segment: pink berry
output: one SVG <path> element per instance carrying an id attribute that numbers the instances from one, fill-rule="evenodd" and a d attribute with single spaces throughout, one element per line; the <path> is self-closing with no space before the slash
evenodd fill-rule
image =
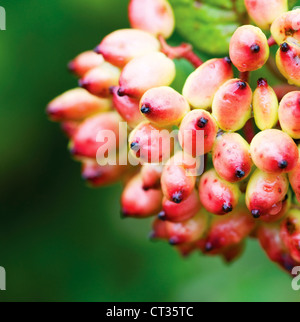
<path id="1" fill-rule="evenodd" d="M 148 90 L 154 87 L 164 86 L 168 86 L 173 82 L 176 73 L 175 66 L 174 62 L 162 53 L 151 52 L 141 57 L 138 57 L 130 61 L 124 68 L 121 74 L 119 83 L 120 85 L 119 92 L 118 90 L 119 95 L 126 95 L 134 97 L 139 98 Z"/>
<path id="2" fill-rule="evenodd" d="M 250 147 L 250 151 L 252 159 L 254 163 L 257 167 L 263 171 L 270 173 L 284 173 L 292 171 L 296 167 L 299 156 L 298 148 L 294 141 L 285 133 L 279 130 L 273 129 L 263 131 L 257 134 L 252 141 Z"/>
<path id="3" fill-rule="evenodd" d="M 160 181 L 162 173 L 162 166 L 148 163 L 147 163 L 142 166 L 141 173 L 141 175 L 143 183 L 143 187 L 145 190 L 150 189 L 152 189 L 160 187 Z"/>
<path id="4" fill-rule="evenodd" d="M 174 125 L 178 125 L 184 116 L 190 111 L 190 107 L 188 103 L 184 97 L 170 87 L 164 86 L 160 87 L 157 87 L 150 89 L 145 93 L 141 99 L 140 104 L 140 112 L 151 122 L 159 126 L 166 127 Z"/>
<path id="5" fill-rule="evenodd" d="M 144 190 L 142 180 L 140 176 L 136 174 L 126 185 L 121 198 L 122 212 L 123 216 L 127 217 L 131 217 L 142 218 L 151 216 L 156 214 L 160 211 L 161 207 L 162 197 L 162 193 L 160 189 L 154 189 Z"/>
<path id="6" fill-rule="evenodd" d="M 116 66 L 121 68 L 125 66 L 128 62 L 134 58 L 139 57 L 151 52 L 158 52 L 160 49 L 160 45 L 158 40 L 153 36 L 147 32 L 141 30 L 131 29 L 122 29 L 113 32 L 105 37 L 97 48 L 96 47 L 96 52 L 102 55 L 106 61 Z"/>
<path id="7" fill-rule="evenodd" d="M 73 137 L 77 130 L 80 124 L 80 122 L 76 121 L 65 121 L 61 123 L 61 128 L 65 135 L 70 139 Z"/>
<path id="8" fill-rule="evenodd" d="M 212 169 L 204 173 L 200 179 L 199 190 L 200 201 L 207 211 L 217 215 L 224 215 L 230 213 L 237 206 L 240 193 L 238 186 L 234 184 L 225 181 L 218 176 L 214 169 Z"/>
<path id="9" fill-rule="evenodd" d="M 247 178 L 251 171 L 252 166 L 252 162 L 250 154 L 250 147 L 246 140 L 244 140 L 242 136 L 236 133 L 225 133 L 225 134 L 218 136 L 215 142 L 212 153 L 214 167 L 219 176 L 223 179 L 229 182 L 237 182 Z"/>
<path id="10" fill-rule="evenodd" d="M 300 201 L 300 159 L 299 157 L 296 167 L 288 174 L 290 183 L 292 187 L 298 201 L 299 203 Z M 300 147 L 297 148 L 300 149 Z"/>
<path id="11" fill-rule="evenodd" d="M 229 52 L 232 63 L 237 67 L 240 72 L 253 71 L 261 68 L 267 61 L 269 57 L 269 47 L 267 39 L 264 33 L 257 27 L 250 25 L 244 25 L 236 30 L 231 39 Z"/>
<path id="12" fill-rule="evenodd" d="M 192 107 L 197 108 L 208 109 L 212 106 L 213 98 L 219 87 L 224 84 L 228 80 L 233 78 L 233 72 L 231 63 L 230 59 L 228 57 L 221 59 L 213 59 L 209 60 L 203 64 L 187 78 L 183 90 L 183 95 L 188 101 Z"/>
<path id="13" fill-rule="evenodd" d="M 59 96 L 50 102 L 47 108 L 47 113 L 51 119 L 51 120 L 55 121 L 76 120 L 81 120 L 93 114 L 106 111 L 110 109 L 112 105 L 111 101 L 107 99 L 103 99 L 92 95 L 85 90 L 80 88 L 75 88 L 77 89 L 70 90 Z"/>
<path id="14" fill-rule="evenodd" d="M 144 30 L 156 36 L 161 35 L 165 38 L 170 37 L 173 32 L 175 25 L 175 20 L 172 8 L 167 0 L 131 0 L 129 6 L 129 17 L 130 23 L 133 28 Z"/>
<path id="15" fill-rule="evenodd" d="M 169 239 L 169 235 L 167 229 L 167 221 L 163 221 L 157 218 L 156 218 L 153 223 L 152 226 L 152 231 L 150 234 L 150 238 L 153 240 L 160 239 L 164 240 L 168 240 Z"/>
<path id="16" fill-rule="evenodd" d="M 189 112 L 184 118 L 181 123 L 178 137 L 181 146 L 185 152 L 190 154 L 195 157 L 210 152 L 213 146 L 218 131 L 218 127 L 216 121 L 209 112 L 200 109 Z"/>

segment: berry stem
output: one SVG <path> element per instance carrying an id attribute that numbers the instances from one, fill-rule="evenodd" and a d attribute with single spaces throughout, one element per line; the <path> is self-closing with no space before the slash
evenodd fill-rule
<path id="1" fill-rule="evenodd" d="M 268 44 L 270 48 L 271 47 L 275 45 L 276 45 L 276 41 L 274 39 L 272 35 L 268 40 Z"/>
<path id="2" fill-rule="evenodd" d="M 251 143 L 256 134 L 253 121 L 253 117 L 246 122 L 246 123 L 243 129 L 244 134 L 246 139 L 249 144 Z"/>
<path id="3" fill-rule="evenodd" d="M 191 63 L 195 68 L 197 68 L 203 64 L 203 61 L 193 52 L 193 48 L 190 44 L 184 43 L 179 46 L 175 47 L 170 46 L 162 35 L 158 35 L 158 40 L 160 41 L 161 47 L 161 51 L 167 56 L 171 59 L 181 59 L 179 58 L 185 59 Z"/>
<path id="4" fill-rule="evenodd" d="M 296 86 L 292 85 L 284 84 L 280 85 L 277 85 L 273 87 L 274 90 L 276 94 L 279 101 L 281 101 L 284 96 L 289 93 L 295 91 L 299 91 L 300 88 Z"/>
<path id="5" fill-rule="evenodd" d="M 239 78 L 243 81 L 249 83 L 250 76 L 250 72 L 246 71 L 247 72 L 241 72 Z"/>

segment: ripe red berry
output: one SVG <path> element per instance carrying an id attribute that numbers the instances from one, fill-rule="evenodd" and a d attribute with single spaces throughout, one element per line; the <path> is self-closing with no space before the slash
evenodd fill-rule
<path id="1" fill-rule="evenodd" d="M 114 66 L 108 63 L 104 63 L 98 67 L 96 67 L 87 72 L 79 81 L 79 85 L 87 90 L 91 93 L 98 96 L 103 97 L 108 97 L 111 95 L 110 88 L 118 85 L 120 74 L 120 70 Z"/>
<path id="2" fill-rule="evenodd" d="M 244 140 L 242 136 L 236 133 L 225 133 L 225 134 L 218 136 L 215 142 L 212 153 L 214 167 L 219 176 L 223 179 L 229 182 L 237 182 L 247 178 L 251 171 L 252 165 L 252 161 L 250 155 L 250 147 L 246 140 Z"/>
<path id="3" fill-rule="evenodd" d="M 245 82 L 239 79 L 233 79 L 228 81 L 220 87 L 215 96 L 213 101 L 212 108 L 212 113 L 214 117 L 215 117 L 220 128 L 225 131 L 237 131 L 241 129 L 246 123 L 251 116 L 251 112 L 252 92 L 250 86 Z"/>
<path id="4" fill-rule="evenodd" d="M 77 89 L 70 90 L 59 96 L 50 102 L 47 107 L 47 113 L 53 122 L 54 121 L 77 120 L 81 120 L 95 113 L 108 111 L 112 105 L 111 100 L 99 98 L 89 93 L 84 89 L 76 88 Z"/>
<path id="5" fill-rule="evenodd" d="M 194 156 L 194 157 L 205 154 L 211 151 L 218 131 L 218 127 L 216 121 L 209 112 L 200 109 L 198 110 L 194 110 L 188 113 L 183 119 L 181 123 L 178 137 L 181 146 L 185 152 Z"/>
<path id="6" fill-rule="evenodd" d="M 126 185 L 121 198 L 122 214 L 126 217 L 131 217 L 142 218 L 151 216 L 156 214 L 160 211 L 161 207 L 162 199 L 162 193 L 160 189 L 155 189 L 143 190 L 143 183 L 140 175 L 135 175 Z"/>
<path id="7" fill-rule="evenodd" d="M 296 167 L 299 156 L 297 146 L 293 140 L 286 134 L 279 130 L 272 129 L 264 131 L 257 134 L 252 141 L 250 147 L 251 156 L 254 163 L 257 167 L 263 171 L 271 173 L 279 173 L 290 172 Z"/>
<path id="8" fill-rule="evenodd" d="M 257 27 L 250 25 L 245 25 L 237 29 L 233 35 L 230 41 L 230 48 L 229 50 L 231 62 L 237 67 L 240 72 L 253 71 L 261 68 L 267 61 L 269 57 L 269 47 L 267 39 L 264 33 Z"/>
<path id="9" fill-rule="evenodd" d="M 134 97 L 139 98 L 148 90 L 154 87 L 167 86 L 171 84 L 175 77 L 176 70 L 174 62 L 162 53 L 153 52 L 140 57 L 136 58 L 130 61 L 124 68 L 121 74 L 119 82 L 120 86 L 119 95 L 126 95 Z"/>
<path id="10" fill-rule="evenodd" d="M 288 0 L 245 0 L 245 3 L 248 13 L 257 26 L 263 29 L 269 29 L 274 20 L 283 13 L 288 10 Z"/>
<path id="11" fill-rule="evenodd" d="M 160 181 L 163 167 L 159 165 L 151 164 L 148 163 L 143 165 L 141 171 L 141 175 L 143 183 L 143 187 L 145 190 L 150 189 L 156 188 L 160 187 Z"/>
<path id="12" fill-rule="evenodd" d="M 77 56 L 75 59 L 70 62 L 68 66 L 71 71 L 76 75 L 79 77 L 83 77 L 88 71 L 103 64 L 104 62 L 103 56 L 97 54 L 93 51 L 86 51 Z"/>
<path id="13" fill-rule="evenodd" d="M 190 111 L 190 107 L 188 103 L 184 97 L 170 87 L 163 86 L 161 87 L 155 87 L 149 90 L 145 93 L 141 99 L 139 107 L 142 114 L 151 122 L 161 127 L 165 126 L 166 127 L 174 125 L 178 125 L 184 116 Z"/>
<path id="14" fill-rule="evenodd" d="M 263 172 L 257 169 L 251 177 L 247 187 L 246 196 L 246 204 L 255 219 L 257 219 L 265 215 L 278 215 L 282 209 L 284 201 L 288 192 L 289 185 L 286 174 L 270 174 Z"/>
<path id="15" fill-rule="evenodd" d="M 230 213 L 237 206 L 240 194 L 238 186 L 234 184 L 228 182 L 220 178 L 217 174 L 214 169 L 213 169 L 203 174 L 200 180 L 199 188 L 199 192 L 200 200 L 205 209 L 210 212 L 217 215 L 224 215 Z"/>
<path id="16" fill-rule="evenodd" d="M 156 36 L 161 34 L 164 38 L 168 38 L 173 32 L 175 24 L 175 20 L 172 8 L 167 0 L 131 0 L 129 6 L 129 17 L 130 23 L 133 28 L 144 30 L 149 32 Z"/>
<path id="17" fill-rule="evenodd" d="M 128 62 L 134 58 L 139 57 L 151 52 L 158 52 L 160 49 L 160 45 L 158 40 L 153 36 L 147 32 L 141 30 L 131 29 L 122 29 L 113 32 L 105 37 L 100 44 L 95 50 L 97 53 L 102 54 L 106 61 L 116 66 L 121 68 L 125 66 Z"/>
<path id="18" fill-rule="evenodd" d="M 230 59 L 227 57 L 222 59 L 213 59 L 209 60 L 203 64 L 191 74 L 187 79 L 184 86 L 183 91 L 183 95 L 188 101 L 192 107 L 197 108 L 208 109 L 212 106 L 213 98 L 215 94 L 219 87 L 225 83 L 229 79 L 233 78 L 233 72 L 231 63 Z"/>
<path id="19" fill-rule="evenodd" d="M 153 240 L 160 239 L 164 240 L 168 240 L 169 238 L 168 232 L 167 229 L 167 222 L 165 221 L 159 220 L 161 219 L 156 218 L 153 223 L 152 226 L 152 231 L 150 234 L 150 238 Z"/>

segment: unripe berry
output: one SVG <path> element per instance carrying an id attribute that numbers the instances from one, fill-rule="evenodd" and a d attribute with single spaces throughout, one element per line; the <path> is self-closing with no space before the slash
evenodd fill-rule
<path id="1" fill-rule="evenodd" d="M 99 98 L 91 94 L 84 89 L 80 88 L 76 88 L 68 91 L 51 101 L 47 107 L 47 113 L 52 121 L 77 120 L 81 120 L 93 114 L 106 111 L 110 109 L 112 105 L 111 100 Z"/>
<path id="2" fill-rule="evenodd" d="M 239 244 L 251 233 L 255 226 L 255 221 L 251 217 L 247 208 L 240 206 L 238 206 L 232 213 L 225 216 L 220 217 L 214 216 L 211 221 L 209 230 L 205 239 L 204 248 L 204 252 L 210 254 L 219 253 L 223 250 L 228 249 L 228 247 L 234 246 Z"/>
<path id="3" fill-rule="evenodd" d="M 171 153 L 173 148 L 172 139 L 168 130 L 159 128 L 147 122 L 143 122 L 138 125 L 130 134 L 129 139 L 129 145 L 130 151 L 133 156 L 137 158 L 143 163 L 159 163 L 170 158 Z"/>
<path id="4" fill-rule="evenodd" d="M 263 131 L 264 130 L 273 128 L 277 124 L 278 120 L 278 100 L 276 94 L 272 88 L 268 84 L 267 80 L 262 78 L 258 80 L 258 85 L 253 95 L 253 106 L 254 116 L 255 122 L 258 128 Z"/>
<path id="5" fill-rule="evenodd" d="M 200 109 L 198 110 L 194 110 L 188 113 L 184 118 L 181 123 L 178 137 L 181 146 L 185 152 L 190 154 L 195 157 L 210 152 L 213 146 L 216 137 L 218 132 L 218 128 L 217 124 L 215 120 L 209 112 Z M 203 134 L 203 139 L 196 134 Z"/>
<path id="6" fill-rule="evenodd" d="M 272 174 L 263 172 L 259 170 L 256 170 L 251 177 L 247 187 L 246 196 L 246 204 L 255 219 L 257 219 L 265 215 L 277 215 L 281 211 L 283 206 L 283 202 L 286 198 L 288 191 L 289 185 L 287 177 L 285 174 Z"/>
<path id="7" fill-rule="evenodd" d="M 290 272 L 295 265 L 296 267 L 296 262 L 290 255 L 281 238 L 280 233 L 280 228 L 278 224 L 267 225 L 263 225 L 259 227 L 257 234 L 260 244 L 263 249 L 266 253 L 270 260 L 280 265 L 284 269 Z"/>
<path id="8" fill-rule="evenodd" d="M 292 209 L 287 215 L 286 219 L 282 222 L 281 226 L 280 235 L 292 258 L 298 263 L 300 263 L 300 211 L 296 209 Z"/>
<path id="9" fill-rule="evenodd" d="M 278 68 L 283 76 L 287 79 L 289 83 L 293 85 L 300 86 L 300 65 L 299 61 L 300 53 L 300 48 L 299 44 L 291 41 L 291 39 L 289 39 L 281 45 L 277 52 L 276 59 L 276 63 Z"/>
<path id="10" fill-rule="evenodd" d="M 111 88 L 111 90 L 113 97 L 113 104 L 118 113 L 119 113 L 124 120 L 128 123 L 129 127 L 133 128 L 135 127 L 143 121 L 145 121 L 145 118 L 141 114 L 139 110 L 139 100 L 128 96 L 122 96 L 118 95 L 118 91 L 119 87 L 115 87 Z"/>
<path id="11" fill-rule="evenodd" d="M 190 112 L 190 107 L 186 99 L 172 88 L 165 86 L 157 87 L 150 89 L 145 93 L 141 99 L 139 107 L 142 114 L 151 122 L 159 126 L 167 126 L 178 125 L 186 113 Z"/>
<path id="12" fill-rule="evenodd" d="M 233 78 L 233 72 L 231 63 L 230 59 L 228 57 L 221 59 L 213 59 L 209 60 L 203 64 L 198 68 L 191 74 L 190 74 L 185 83 L 183 90 L 183 95 L 188 101 L 192 107 L 196 108 L 209 109 L 212 105 L 213 99 L 216 92 L 220 86 L 224 84 L 228 80 Z"/>
<path id="13" fill-rule="evenodd" d="M 169 237 L 169 241 L 171 245 L 178 245 L 188 243 L 192 243 L 200 239 L 204 233 L 207 227 L 207 214 L 199 212 L 196 216 L 186 221 L 180 223 L 166 222 L 166 230 Z"/>
<path id="14" fill-rule="evenodd" d="M 148 164 L 148 163 L 143 165 L 141 171 L 141 175 L 143 183 L 143 187 L 145 190 L 150 189 L 152 189 L 160 187 L 160 181 L 162 173 L 162 166 L 153 164 Z"/>
<path id="15" fill-rule="evenodd" d="M 175 162 L 173 162 L 174 158 L 173 157 L 165 167 L 164 167 L 161 179 L 161 184 L 164 195 L 167 199 L 171 200 L 176 203 L 180 203 L 188 198 L 194 189 L 196 181 L 196 177 L 188 175 L 187 169 L 183 164 L 181 165 Z"/>
<path id="16" fill-rule="evenodd" d="M 261 68 L 267 61 L 269 57 L 269 47 L 267 39 L 264 33 L 258 28 L 251 25 L 245 25 L 237 29 L 231 38 L 229 51 L 231 60 L 233 64 L 237 67 L 240 72 L 253 71 Z"/>
<path id="17" fill-rule="evenodd" d="M 279 106 L 279 119 L 282 130 L 288 134 L 295 139 L 300 139 L 300 91 L 297 91 L 286 94 L 288 95 L 284 96 Z"/>
<path id="18" fill-rule="evenodd" d="M 143 183 L 140 175 L 136 175 L 126 185 L 121 198 L 122 214 L 126 217 L 131 217 L 142 218 L 151 216 L 156 214 L 160 211 L 161 207 L 162 197 L 162 193 L 160 189 L 155 189 L 143 190 Z"/>
<path id="19" fill-rule="evenodd" d="M 283 43 L 285 41 L 290 37 L 292 37 L 298 41 L 300 41 L 300 8 L 284 13 L 277 18 L 273 23 L 271 27 L 271 32 L 273 37 L 277 43 L 279 45 Z"/>
<path id="20" fill-rule="evenodd" d="M 98 149 L 106 142 L 105 131 L 111 131 L 116 136 L 114 142 L 109 142 L 106 144 L 112 144 L 111 148 L 115 150 L 118 146 L 119 136 L 119 123 L 121 120 L 120 116 L 115 112 L 110 112 L 93 116 L 88 118 L 82 123 L 81 123 L 73 137 L 73 141 L 71 146 L 71 150 L 72 154 L 78 157 L 84 157 L 96 159 Z"/>
<path id="21" fill-rule="evenodd" d="M 251 111 L 252 93 L 251 89 L 247 83 L 239 79 L 233 79 L 228 81 L 220 87 L 215 96 L 213 101 L 212 108 L 212 113 L 214 117 L 215 117 L 220 128 L 225 131 L 237 131 L 241 129 L 245 125 L 247 121 L 251 116 Z"/>
<path id="22" fill-rule="evenodd" d="M 175 66 L 174 62 L 162 53 L 157 53 L 153 52 L 155 53 L 150 53 L 132 60 L 125 66 L 121 74 L 119 84 L 120 84 L 119 95 L 126 95 L 134 97 L 139 98 L 148 90 L 154 87 L 166 86 L 170 85 L 173 81 L 176 73 Z"/>
<path id="23" fill-rule="evenodd" d="M 97 54 L 93 51 L 86 51 L 77 56 L 75 59 L 70 62 L 68 66 L 69 68 L 73 73 L 79 77 L 83 77 L 88 71 L 96 67 L 101 65 L 104 61 L 103 56 Z"/>
<path id="24" fill-rule="evenodd" d="M 91 159 L 85 159 L 82 164 L 82 178 L 88 182 L 91 186 L 95 187 L 99 187 L 115 183 L 116 182 L 121 179 L 121 178 L 127 170 L 127 166 L 116 165 L 112 165 L 100 166 L 95 160 Z"/>
<path id="25" fill-rule="evenodd" d="M 108 63 L 103 63 L 103 64 L 87 72 L 79 81 L 79 85 L 87 90 L 91 93 L 98 96 L 103 97 L 108 97 L 111 95 L 110 91 L 110 87 L 118 85 L 120 74 L 120 70 L 114 66 Z"/>
<path id="26" fill-rule="evenodd" d="M 225 133 L 225 134 L 218 136 L 215 142 L 212 153 L 214 167 L 219 176 L 223 179 L 229 182 L 237 182 L 242 180 L 246 178 L 250 174 L 252 166 L 252 161 L 250 155 L 250 147 L 246 140 L 244 140 L 242 136 L 236 133 Z"/>
<path id="27" fill-rule="evenodd" d="M 181 222 L 189 219 L 193 217 L 197 214 L 201 207 L 201 206 L 198 194 L 196 190 L 193 190 L 193 191 L 185 200 L 178 204 L 178 203 L 171 201 L 165 197 L 163 200 L 163 211 L 159 214 L 159 218 L 163 220 L 165 220 L 173 222 Z"/>
<path id="28" fill-rule="evenodd" d="M 172 8 L 167 0 L 131 0 L 129 6 L 129 17 L 130 23 L 133 28 L 144 30 L 156 36 L 161 35 L 165 38 L 170 37 L 173 32 L 175 25 L 175 20 Z"/>
<path id="29" fill-rule="evenodd" d="M 220 178 L 217 174 L 214 169 L 213 169 L 203 174 L 200 180 L 199 189 L 199 194 L 200 200 L 205 209 L 210 212 L 217 215 L 224 215 L 230 213 L 237 206 L 239 197 L 240 195 L 240 191 L 237 185 L 228 182 Z"/>
<path id="30" fill-rule="evenodd" d="M 274 20 L 284 12 L 288 11 L 288 0 L 245 0 L 245 4 L 249 15 L 254 22 L 259 27 L 263 29 L 269 29 Z"/>
<path id="31" fill-rule="evenodd" d="M 300 201 L 300 159 L 299 157 L 296 167 L 288 174 L 290 183 L 292 187 L 298 201 L 299 203 Z M 300 154 L 300 146 L 298 146 L 299 152 Z"/>
<path id="32" fill-rule="evenodd" d="M 151 52 L 156 52 L 160 50 L 160 45 L 158 40 L 153 36 L 147 32 L 141 30 L 131 29 L 122 29 L 113 32 L 105 37 L 95 51 L 103 56 L 106 61 L 116 66 L 121 68 L 125 66 L 128 62 L 134 58 L 139 57 Z"/>
<path id="33" fill-rule="evenodd" d="M 299 154 L 296 143 L 285 133 L 279 130 L 273 129 L 269 129 L 261 132 L 256 135 L 252 141 L 250 147 L 251 156 L 254 163 L 257 167 L 263 171 L 270 173 L 284 173 L 292 171 L 295 167 L 299 158 Z"/>

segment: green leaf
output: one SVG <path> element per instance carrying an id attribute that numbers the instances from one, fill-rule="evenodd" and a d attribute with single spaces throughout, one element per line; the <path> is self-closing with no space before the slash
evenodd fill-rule
<path id="1" fill-rule="evenodd" d="M 226 55 L 228 52 L 230 38 L 235 30 L 240 26 L 245 16 L 244 0 L 204 0 L 200 1 L 190 0 L 169 0 L 174 10 L 176 21 L 176 27 L 179 34 L 188 41 L 196 48 L 201 51 L 213 55 Z"/>

